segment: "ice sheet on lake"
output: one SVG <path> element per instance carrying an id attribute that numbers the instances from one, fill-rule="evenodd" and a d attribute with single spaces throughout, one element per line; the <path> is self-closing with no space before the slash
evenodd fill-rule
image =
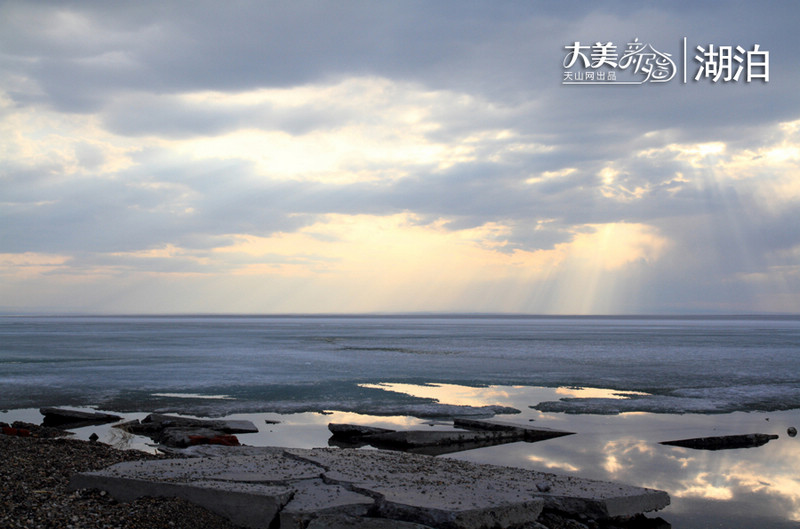
<path id="1" fill-rule="evenodd" d="M 647 395 L 635 394 L 627 395 L 622 398 L 565 398 L 555 401 L 542 402 L 531 407 L 542 412 L 559 412 L 577 414 L 615 414 L 629 412 L 672 413 L 728 413 L 738 411 L 769 411 L 800 408 L 800 388 L 789 386 L 756 385 L 744 386 L 680 389 L 665 395 Z"/>

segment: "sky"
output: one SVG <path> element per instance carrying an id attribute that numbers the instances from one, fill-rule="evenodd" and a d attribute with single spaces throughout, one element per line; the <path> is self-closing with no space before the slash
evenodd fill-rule
<path id="1" fill-rule="evenodd" d="M 797 2 L 350 1 L 114 2 L 0 1 L 0 311 L 14 313 L 301 313 L 452 312 L 555 314 L 662 314 L 799 313 L 800 309 L 800 39 Z M 566 84 L 567 73 L 616 75 L 629 84 Z M 633 41 L 673 61 L 659 70 L 636 54 L 622 60 Z M 659 82 L 658 70 L 675 75 Z"/>

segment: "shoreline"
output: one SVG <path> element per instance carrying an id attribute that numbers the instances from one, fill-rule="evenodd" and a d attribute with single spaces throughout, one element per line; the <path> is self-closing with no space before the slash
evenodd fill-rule
<path id="1" fill-rule="evenodd" d="M 467 461 L 538 470 L 666 490 L 673 499 L 673 505 L 656 514 L 679 528 L 703 528 L 702 519 L 718 519 L 720 526 L 731 527 L 766 526 L 780 528 L 797 528 L 796 509 L 800 507 L 800 489 L 797 478 L 800 467 L 800 439 L 786 436 L 786 426 L 800 424 L 800 410 L 772 413 L 752 412 L 717 415 L 686 414 L 682 415 L 622 414 L 615 416 L 597 416 L 537 413 L 535 424 L 576 431 L 578 435 L 535 443 L 514 443 L 438 456 Z M 288 446 L 308 448 L 328 446 L 331 435 L 327 428 L 329 422 L 348 422 L 409 429 L 447 430 L 446 422 L 402 416 L 390 417 L 361 415 L 348 412 L 325 411 L 321 413 L 279 414 L 275 413 L 233 414 L 228 418 L 253 420 L 259 427 L 259 433 L 239 435 L 242 444 L 253 446 Z M 710 451 L 663 446 L 658 442 L 685 437 L 703 437 L 708 435 L 762 432 L 779 434 L 779 438 L 760 448 Z M 116 440 L 127 450 L 152 450 L 148 440 L 119 436 L 119 429 L 106 425 L 78 429 L 75 438 L 85 440 L 95 431 L 101 438 L 101 444 L 109 441 L 102 429 L 117 432 Z M 41 421 L 39 410 L 25 409 L 19 411 Z M 0 421 L 8 422 L 15 409 L 0 413 Z M 500 416 L 496 418 L 529 421 L 524 414 L 520 416 Z M 143 413 L 123 414 L 125 420 L 147 416 Z M 750 478 L 740 474 L 742 468 L 748 468 Z M 786 488 L 774 485 L 788 482 Z"/>
<path id="2" fill-rule="evenodd" d="M 137 462 L 181 458 L 180 454 L 150 454 L 136 450 L 120 450 L 98 442 L 71 439 L 57 428 L 41 426 L 29 423 L 15 422 L 0 435 L 0 451 L 5 455 L 0 470 L 3 500 L 0 504 L 0 526 L 9 528 L 58 527 L 121 527 L 137 529 L 154 527 L 234 529 L 239 526 L 201 506 L 176 498 L 146 497 L 123 503 L 118 502 L 104 490 L 78 488 L 70 487 L 71 478 L 78 474 L 102 470 L 122 462 Z M 565 526 L 601 529 L 670 527 L 663 520 L 638 515 L 621 518 L 596 520 L 583 514 L 571 515 L 554 511 L 536 512 L 537 529 L 557 529 Z M 387 524 L 379 527 L 418 527 L 378 518 Z M 365 455 L 377 453 L 373 451 L 362 451 Z M 238 450 L 234 449 L 227 455 L 235 455 Z M 342 520 L 353 521 L 343 515 Z"/>

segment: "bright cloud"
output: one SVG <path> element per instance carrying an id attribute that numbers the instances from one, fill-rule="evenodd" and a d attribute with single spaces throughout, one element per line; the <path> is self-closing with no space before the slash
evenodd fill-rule
<path id="1" fill-rule="evenodd" d="M 9 310 L 149 311 L 148 303 L 158 299 L 154 311 L 325 312 L 434 310 L 563 313 L 739 311 L 800 311 L 798 260 L 800 116 L 796 69 L 777 50 L 795 49 L 797 37 L 786 11 L 742 6 L 718 14 L 723 34 L 707 34 L 705 6 L 595 7 L 590 10 L 533 3 L 500 9 L 488 5 L 417 6 L 344 4 L 315 6 L 242 4 L 234 8 L 200 3 L 190 12 L 159 4 L 53 6 L 11 1 L 0 5 L 0 283 L 0 298 Z M 564 44 L 587 39 L 677 39 L 663 28 L 677 27 L 728 43 L 755 40 L 774 51 L 771 82 L 726 86 L 701 83 L 655 87 L 568 87 L 559 85 Z M 589 28 L 608 28 L 609 35 L 588 36 Z"/>

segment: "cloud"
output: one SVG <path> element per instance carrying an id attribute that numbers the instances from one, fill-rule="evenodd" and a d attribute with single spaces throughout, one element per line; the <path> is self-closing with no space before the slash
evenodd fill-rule
<path id="1" fill-rule="evenodd" d="M 0 250 L 6 257 L 0 272 L 21 282 L 6 292 L 16 298 L 24 288 L 53 288 L 59 277 L 103 277 L 133 284 L 183 275 L 201 291 L 262 279 L 280 290 L 301 276 L 333 301 L 358 288 L 351 271 L 391 267 L 392 277 L 369 276 L 387 308 L 424 310 L 425 304 L 401 293 L 418 291 L 408 286 L 450 269 L 430 298 L 443 310 L 592 311 L 800 310 L 790 293 L 797 292 L 798 218 L 798 75 L 788 51 L 798 45 L 790 4 L 776 3 L 768 11 L 744 4 L 723 7 L 680 3 L 651 6 L 620 2 L 598 5 L 415 3 L 198 3 L 189 11 L 174 3 L 11 3 L 0 4 Z M 560 85 L 565 44 L 644 39 L 678 59 L 685 36 L 690 47 L 687 70 L 697 69 L 693 45 L 713 43 L 770 49 L 770 83 L 671 82 L 664 85 L 603 87 Z M 380 302 L 351 301 L 341 310 L 381 310 Z M 308 297 L 289 308 L 315 312 L 319 303 Z M 289 305 L 266 304 L 253 310 L 281 310 Z M 508 293 L 487 303 L 492 289 Z"/>

